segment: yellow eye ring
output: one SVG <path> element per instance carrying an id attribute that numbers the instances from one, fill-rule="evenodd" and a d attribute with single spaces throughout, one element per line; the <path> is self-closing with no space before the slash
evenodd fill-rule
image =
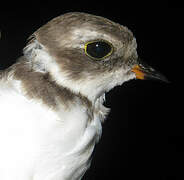
<path id="1" fill-rule="evenodd" d="M 93 40 L 95 41 L 90 41 L 85 44 L 84 47 L 85 54 L 91 58 L 97 60 L 102 60 L 106 58 L 112 54 L 114 50 L 114 49 L 111 43 L 105 40 Z"/>

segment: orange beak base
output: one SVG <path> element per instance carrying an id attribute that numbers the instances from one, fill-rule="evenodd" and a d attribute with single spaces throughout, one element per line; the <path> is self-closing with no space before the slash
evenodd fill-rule
<path id="1" fill-rule="evenodd" d="M 132 72 L 134 72 L 136 76 L 136 79 L 146 80 L 147 79 L 151 79 L 163 81 L 168 83 L 169 82 L 167 78 L 163 75 L 152 68 L 150 66 L 146 65 L 145 66 L 142 64 L 138 64 L 136 65 L 132 68 Z"/>
<path id="2" fill-rule="evenodd" d="M 136 76 L 137 79 L 143 79 L 141 80 L 145 79 L 145 75 L 143 71 L 141 69 L 139 65 L 137 65 L 132 68 L 132 72 L 134 72 Z"/>

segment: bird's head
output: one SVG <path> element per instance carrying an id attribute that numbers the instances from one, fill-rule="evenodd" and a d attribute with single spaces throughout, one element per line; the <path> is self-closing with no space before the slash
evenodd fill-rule
<path id="1" fill-rule="evenodd" d="M 146 79 L 146 77 L 150 77 L 165 80 L 163 76 L 150 67 L 142 64 L 138 61 L 138 57 L 136 49 L 137 46 L 135 38 L 130 30 L 124 26 L 113 22 L 105 18 L 84 13 L 80 13 L 68 13 L 55 18 L 39 29 L 32 35 L 30 41 L 24 50 L 24 54 L 33 64 L 35 70 L 45 73 L 49 73 L 50 77 L 59 84 L 67 88 L 76 93 L 79 93 L 94 101 L 107 91 L 118 85 L 120 85 L 124 82 L 135 78 L 142 79 Z"/>

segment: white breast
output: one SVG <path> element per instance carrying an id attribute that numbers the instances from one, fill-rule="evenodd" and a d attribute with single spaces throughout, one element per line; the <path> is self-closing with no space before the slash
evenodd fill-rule
<path id="1" fill-rule="evenodd" d="M 80 105 L 78 106 L 71 106 L 70 109 L 66 109 L 61 105 L 59 112 L 56 112 L 39 103 L 29 100 L 17 93 L 12 91 L 5 91 L 4 92 L 0 91 L 0 140 L 1 144 L 0 153 L 0 180 L 52 180 L 62 180 L 66 179 L 75 180 L 80 179 L 89 166 L 89 159 L 93 150 L 96 141 L 99 137 L 101 133 L 101 122 L 98 115 L 94 114 L 94 119 L 90 122 L 86 107 Z"/>

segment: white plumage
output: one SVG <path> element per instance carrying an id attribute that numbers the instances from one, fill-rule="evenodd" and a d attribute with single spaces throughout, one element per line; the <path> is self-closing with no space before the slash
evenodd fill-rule
<path id="1" fill-rule="evenodd" d="M 0 73 L 0 176 L 0 180 L 80 180 L 90 165 L 90 158 L 95 145 L 99 141 L 102 131 L 101 125 L 109 111 L 109 109 L 103 106 L 106 92 L 126 81 L 137 77 L 143 79 L 145 73 L 141 69 L 138 65 L 136 47 L 137 47 L 135 39 L 130 31 L 125 27 L 104 18 L 83 13 L 69 13 L 62 16 L 57 17 L 39 29 L 31 36 L 32 38 L 24 50 L 24 55 L 13 65 Z M 99 46 L 92 45 L 92 53 L 94 57 L 86 55 L 85 45 L 94 42 Z M 98 59 L 96 56 L 106 55 L 108 49 L 111 49 L 111 54 Z"/>
<path id="2" fill-rule="evenodd" d="M 42 179 L 47 180 L 66 179 L 70 176 L 70 179 L 78 179 L 86 170 L 90 162 L 88 161 L 94 147 L 95 143 L 99 138 L 101 134 L 101 122 L 103 114 L 100 112 L 95 113 L 93 118 L 90 122 L 87 112 L 86 114 L 87 109 L 85 106 L 78 104 L 74 104 L 67 110 L 60 102 L 60 111 L 55 112 L 39 102 L 25 98 L 21 92 L 21 83 L 9 77 L 4 83 L 2 79 L 0 90 L 0 108 L 1 112 L 0 131 L 0 140 L 1 144 L 0 157 L 0 179 L 5 180 L 10 180 L 14 179 L 21 180 L 38 180 Z M 100 111 L 100 107 L 103 100 L 99 99 L 97 103 L 98 112 Z"/>

